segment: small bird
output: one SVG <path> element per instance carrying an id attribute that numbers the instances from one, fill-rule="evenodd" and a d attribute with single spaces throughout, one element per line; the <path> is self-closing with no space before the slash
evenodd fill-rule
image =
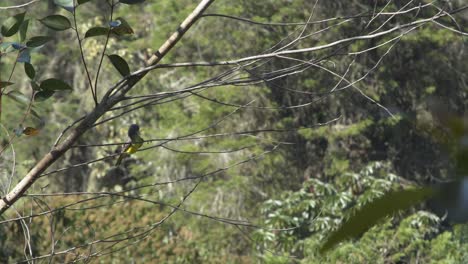
<path id="1" fill-rule="evenodd" d="M 144 141 L 144 140 L 139 134 L 139 126 L 136 124 L 131 124 L 128 130 L 128 135 L 131 141 L 124 146 L 124 149 L 120 155 L 115 165 L 115 166 L 119 166 L 120 165 L 123 158 L 127 157 L 136 152 L 143 145 Z"/>

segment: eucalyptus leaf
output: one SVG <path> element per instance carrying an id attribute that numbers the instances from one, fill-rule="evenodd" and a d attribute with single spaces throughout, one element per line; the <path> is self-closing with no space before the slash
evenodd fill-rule
<path id="1" fill-rule="evenodd" d="M 67 17 L 60 15 L 50 15 L 39 20 L 40 22 L 49 28 L 58 31 L 62 31 L 71 28 L 71 23 Z"/>
<path id="2" fill-rule="evenodd" d="M 34 99 L 37 102 L 41 102 L 46 100 L 52 96 L 55 92 L 53 91 L 40 91 L 35 94 Z"/>
<path id="3" fill-rule="evenodd" d="M 38 83 L 34 81 L 31 81 L 31 88 L 35 91 L 40 91 L 40 87 Z"/>
<path id="4" fill-rule="evenodd" d="M 27 97 L 27 96 L 20 92 L 15 90 L 15 91 L 8 92 L 6 95 L 8 97 L 19 103 L 26 105 L 29 104 L 30 98 Z"/>
<path id="5" fill-rule="evenodd" d="M 3 53 L 7 53 L 12 51 L 15 49 L 12 46 L 13 42 L 2 42 L 4 43 L 0 43 L 0 52 Z"/>
<path id="6" fill-rule="evenodd" d="M 94 28 L 90 28 L 85 34 L 85 38 L 87 38 L 91 37 L 107 35 L 110 29 L 105 27 L 92 27 Z"/>
<path id="7" fill-rule="evenodd" d="M 5 20 L 1 28 L 1 32 L 3 36 L 8 37 L 9 37 L 17 33 L 20 28 L 21 24 L 23 23 L 26 12 L 24 12 L 15 15 Z"/>
<path id="8" fill-rule="evenodd" d="M 28 27 L 29 27 L 29 19 L 25 20 L 24 20 L 21 25 L 19 30 L 20 34 L 20 41 L 22 42 L 26 39 Z"/>
<path id="9" fill-rule="evenodd" d="M 6 94 L 5 95 L 9 98 L 20 104 L 21 104 L 27 107 L 30 103 L 30 98 L 18 91 L 14 90 L 15 91 L 11 91 Z M 37 111 L 36 112 L 36 107 L 32 106 L 31 105 L 30 111 L 33 116 L 39 119 L 41 119 Z"/>
<path id="10" fill-rule="evenodd" d="M 61 80 L 59 79 L 51 78 L 41 82 L 40 87 L 41 90 L 44 91 L 53 91 L 66 90 L 70 90 L 72 89 L 68 84 Z"/>
<path id="11" fill-rule="evenodd" d="M 40 130 L 36 128 L 32 127 L 26 127 L 25 129 L 24 127 L 23 134 L 24 134 L 28 136 L 34 136 L 39 134 Z"/>
<path id="12" fill-rule="evenodd" d="M 107 56 L 111 62 L 114 67 L 118 70 L 120 74 L 124 77 L 130 74 L 130 70 L 129 66 L 125 60 L 121 57 L 119 55 L 113 54 L 114 55 L 109 55 Z"/>
<path id="13" fill-rule="evenodd" d="M 30 47 L 38 47 L 43 45 L 48 42 L 52 40 L 54 38 L 47 36 L 37 36 L 29 39 L 26 43 L 27 46 Z"/>
<path id="14" fill-rule="evenodd" d="M 130 5 L 139 4 L 145 2 L 145 0 L 120 0 L 120 3 Z"/>
<path id="15" fill-rule="evenodd" d="M 54 0 L 54 3 L 59 6 L 63 8 L 68 11 L 73 13 L 74 9 L 74 0 Z"/>
<path id="16" fill-rule="evenodd" d="M 9 82 L 0 81 L 0 88 L 3 88 L 11 85 L 15 83 Z"/>
<path id="17" fill-rule="evenodd" d="M 78 0 L 77 3 L 78 5 L 82 5 L 83 4 L 92 1 L 90 0 Z"/>
<path id="18" fill-rule="evenodd" d="M 405 210 L 433 196 L 435 192 L 432 187 L 422 187 L 403 190 L 392 191 L 366 204 L 354 212 L 348 219 L 344 220 L 340 227 L 335 231 L 330 234 L 321 248 L 319 252 L 323 253 L 330 249 L 337 244 L 347 239 L 356 238 L 361 235 L 376 224 L 380 220 L 385 217 L 390 216 L 398 211 Z"/>
<path id="19" fill-rule="evenodd" d="M 28 63 L 24 63 L 24 69 L 26 74 L 31 80 L 35 78 L 36 73 L 34 68 L 32 64 Z"/>

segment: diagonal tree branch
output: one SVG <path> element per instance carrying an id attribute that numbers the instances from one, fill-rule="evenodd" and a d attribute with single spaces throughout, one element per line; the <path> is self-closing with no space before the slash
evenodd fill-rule
<path id="1" fill-rule="evenodd" d="M 13 189 L 13 190 L 0 200 L 0 215 L 15 203 L 33 184 L 45 170 L 66 153 L 87 130 L 89 130 L 96 121 L 117 103 L 124 99 L 126 93 L 134 87 L 146 74 L 146 71 L 140 75 L 125 79 L 126 80 L 116 87 L 120 88 L 115 93 L 111 94 L 114 89 L 111 89 L 93 111 L 86 116 L 75 128 L 70 130 L 69 136 L 60 144 L 55 147 L 40 160 Z M 153 55 L 146 64 L 149 66 L 153 66 L 159 63 L 169 52 L 197 20 L 200 16 L 215 0 L 202 0 L 192 12 L 180 25 L 177 29 L 168 39 Z"/>

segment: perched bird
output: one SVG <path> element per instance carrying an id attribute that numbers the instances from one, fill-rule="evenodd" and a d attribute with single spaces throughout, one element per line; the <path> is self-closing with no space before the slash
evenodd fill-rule
<path id="1" fill-rule="evenodd" d="M 143 145 L 144 141 L 144 140 L 139 134 L 139 126 L 135 124 L 133 124 L 129 127 L 128 131 L 128 135 L 131 141 L 125 145 L 123 150 L 119 156 L 119 157 L 115 165 L 115 166 L 119 166 L 120 165 L 123 158 L 127 157 L 136 152 Z"/>

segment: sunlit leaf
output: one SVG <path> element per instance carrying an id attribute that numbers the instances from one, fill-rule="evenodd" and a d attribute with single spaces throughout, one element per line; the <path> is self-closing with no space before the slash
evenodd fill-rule
<path id="1" fill-rule="evenodd" d="M 68 11 L 73 13 L 74 9 L 74 0 L 54 0 L 54 3 L 59 6 L 63 8 Z"/>
<path id="2" fill-rule="evenodd" d="M 13 35 L 18 32 L 22 23 L 23 23 L 26 12 L 22 13 L 20 13 L 6 19 L 3 24 L 1 28 L 1 32 L 3 36 L 8 37 L 12 36 Z"/>
<path id="3" fill-rule="evenodd" d="M 20 33 L 20 41 L 22 42 L 26 39 L 28 27 L 29 25 L 29 18 L 28 20 L 24 20 L 20 27 L 19 31 Z"/>
<path id="4" fill-rule="evenodd" d="M 41 46 L 48 42 L 52 40 L 54 38 L 47 36 L 37 36 L 29 39 L 26 43 L 27 46 L 30 47 L 36 47 Z"/>
<path id="5" fill-rule="evenodd" d="M 24 127 L 23 134 L 30 136 L 34 136 L 39 134 L 40 130 L 36 128 L 30 127 L 26 127 L 25 129 Z"/>
<path id="6" fill-rule="evenodd" d="M 41 90 L 46 91 L 52 91 L 67 90 L 71 90 L 72 88 L 68 84 L 61 80 L 53 78 L 51 78 L 41 82 L 40 86 Z"/>
<path id="7" fill-rule="evenodd" d="M 0 88 L 3 88 L 11 85 L 15 83 L 9 82 L 0 81 Z"/>
<path id="8" fill-rule="evenodd" d="M 55 92 L 53 91 L 40 91 L 36 93 L 34 97 L 34 101 L 39 102 L 44 101 L 51 97 Z"/>
<path id="9" fill-rule="evenodd" d="M 94 28 L 90 28 L 85 34 L 85 38 L 87 38 L 91 37 L 107 35 L 110 29 L 105 27 L 92 27 Z"/>
<path id="10" fill-rule="evenodd" d="M 338 229 L 330 234 L 322 246 L 320 250 L 323 253 L 344 240 L 352 238 L 356 238 L 361 235 L 376 224 L 380 220 L 385 217 L 390 216 L 398 211 L 405 210 L 431 197 L 434 193 L 433 188 L 427 187 L 415 188 L 390 192 L 366 204 L 354 212 L 349 218 L 345 220 Z"/>
<path id="11" fill-rule="evenodd" d="M 79 0 L 77 1 L 78 5 L 82 5 L 83 4 L 92 1 L 90 0 Z"/>
<path id="12" fill-rule="evenodd" d="M 15 49 L 12 46 L 13 42 L 2 42 L 4 43 L 0 43 L 0 52 L 3 53 L 7 53 L 12 51 Z"/>
<path id="13" fill-rule="evenodd" d="M 58 31 L 66 30 L 70 28 L 71 28 L 71 23 L 67 17 L 60 15 L 51 15 L 38 20 L 42 23 L 49 28 Z"/>
<path id="14" fill-rule="evenodd" d="M 126 61 L 121 57 L 115 54 L 111 55 L 108 55 L 108 57 L 112 64 L 119 72 L 123 77 L 128 76 L 130 73 L 130 69 Z"/>
<path id="15" fill-rule="evenodd" d="M 5 95 L 9 98 L 22 105 L 26 107 L 30 104 L 30 98 L 18 91 L 14 90 L 15 91 L 11 91 L 6 94 Z M 34 106 L 31 106 L 30 111 L 33 116 L 39 119 L 41 119 Z"/>
<path id="16" fill-rule="evenodd" d="M 30 99 L 22 93 L 18 91 L 10 91 L 12 92 L 8 92 L 6 95 L 15 101 L 22 104 L 29 104 L 29 101 Z"/>
<path id="17" fill-rule="evenodd" d="M 24 65 L 24 69 L 26 74 L 30 79 L 34 79 L 36 73 L 34 68 L 32 64 L 28 63 L 25 63 Z"/>
<path id="18" fill-rule="evenodd" d="M 120 0 L 120 3 L 126 4 L 130 5 L 137 4 L 145 2 L 145 0 Z"/>
<path id="19" fill-rule="evenodd" d="M 38 91 L 40 90 L 40 88 L 39 84 L 33 81 L 31 81 L 31 86 L 33 90 Z"/>

